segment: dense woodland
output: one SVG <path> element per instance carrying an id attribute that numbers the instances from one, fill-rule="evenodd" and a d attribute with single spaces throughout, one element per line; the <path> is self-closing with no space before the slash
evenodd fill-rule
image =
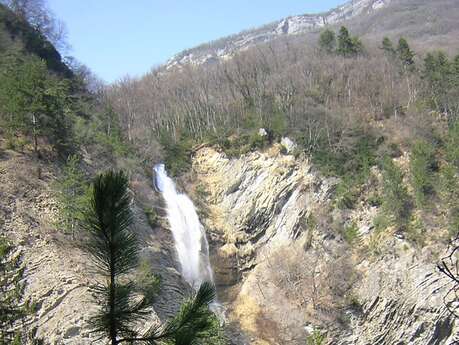
<path id="1" fill-rule="evenodd" d="M 436 235 L 429 232 L 429 224 L 444 225 L 450 232 L 439 239 L 446 244 L 459 235 L 459 56 L 449 56 L 441 51 L 414 51 L 405 37 L 385 37 L 380 42 L 366 41 L 354 35 L 345 27 L 324 29 L 315 42 L 299 39 L 260 44 L 225 61 L 203 65 L 189 65 L 174 69 L 158 68 L 139 79 L 126 78 L 110 86 L 102 86 L 88 69 L 71 58 L 63 62 L 54 45 L 65 46 L 62 26 L 44 9 L 42 1 L 32 2 L 37 7 L 28 7 L 19 1 L 7 1 L 8 8 L 0 4 L 0 133 L 7 149 L 23 151 L 29 147 L 37 161 L 50 154 L 62 164 L 62 180 L 56 187 L 61 213 L 61 227 L 73 234 L 87 215 L 83 210 L 91 197 L 90 179 L 80 168 L 82 151 L 88 151 L 103 164 L 115 167 L 121 165 L 128 171 L 138 165 L 148 167 L 152 160 L 164 159 L 171 173 L 178 175 L 188 171 L 194 145 L 206 143 L 215 145 L 232 157 L 267 147 L 287 135 L 299 144 L 294 155 L 308 155 L 322 174 L 341 178 L 333 197 L 337 209 L 352 209 L 364 190 L 372 189 L 370 171 L 376 165 L 383 176 L 383 188 L 372 194 L 370 202 L 381 206 L 381 212 L 374 224 L 378 232 L 393 226 L 419 247 Z M 16 266 L 8 240 L 0 242 L 1 274 L 16 277 L 22 273 Z M 344 239 L 352 246 L 357 235 L 352 227 L 340 230 Z M 13 319 L 0 319 L 0 325 L 8 325 L 23 316 L 29 306 L 15 311 Z M 410 156 L 409 169 L 404 171 L 394 162 L 408 152 Z M 10 308 L 18 299 L 19 294 L 0 301 L 0 308 Z M 458 278 L 446 260 L 440 267 L 453 281 Z M 1 333 L 5 339 L 14 340 L 15 334 Z M 259 128 L 265 128 L 268 135 L 260 136 Z M 213 319 L 213 331 L 217 333 L 218 327 Z"/>

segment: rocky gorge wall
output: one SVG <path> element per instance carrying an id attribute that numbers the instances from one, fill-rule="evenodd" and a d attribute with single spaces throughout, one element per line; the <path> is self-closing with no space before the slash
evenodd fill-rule
<path id="1" fill-rule="evenodd" d="M 228 334 L 233 344 L 305 344 L 308 336 L 318 330 L 328 335 L 324 344 L 360 345 L 369 344 L 427 344 L 450 345 L 458 343 L 458 323 L 444 307 L 443 297 L 448 287 L 447 282 L 437 271 L 434 265 L 445 249 L 434 241 L 418 249 L 402 236 L 389 230 L 380 235 L 373 227 L 373 220 L 378 210 L 362 199 L 352 211 L 339 211 L 333 205 L 333 193 L 338 179 L 322 177 L 306 157 L 282 154 L 278 145 L 261 152 L 253 152 L 231 159 L 215 148 L 203 147 L 194 153 L 192 174 L 182 185 L 195 201 L 210 242 L 211 256 L 220 300 L 226 308 Z M 24 324 L 47 344 L 98 344 L 88 328 L 88 320 L 94 307 L 88 287 L 94 277 L 89 269 L 88 259 L 77 247 L 71 235 L 62 233 L 55 225 L 57 206 L 53 196 L 53 183 L 59 175 L 56 165 L 41 162 L 41 178 L 35 176 L 35 164 L 27 154 L 5 151 L 0 158 L 0 191 L 1 233 L 10 237 L 23 257 L 25 288 L 25 298 L 34 301 L 34 312 Z M 150 262 L 153 270 L 161 275 L 161 291 L 152 310 L 152 319 L 165 320 L 175 312 L 187 288 L 180 276 L 175 258 L 173 241 L 166 222 L 152 228 L 147 223 L 144 206 L 155 206 L 161 215 L 162 200 L 153 190 L 149 178 L 139 173 L 132 175 L 131 187 L 134 196 L 135 230 L 143 247 L 142 256 Z M 351 246 L 343 239 L 341 228 L 355 222 L 360 234 L 360 244 Z"/>
<path id="2" fill-rule="evenodd" d="M 275 146 L 263 152 L 252 152 L 235 159 L 230 159 L 214 148 L 204 147 L 196 152 L 193 162 L 195 185 L 195 197 L 203 205 L 202 217 L 210 239 L 213 254 L 211 258 L 219 292 L 226 308 L 230 327 L 243 332 L 234 331 L 234 344 L 305 344 L 307 338 L 317 330 L 327 334 L 326 344 L 427 344 L 450 345 L 459 342 L 459 323 L 444 307 L 443 298 L 449 283 L 437 272 L 435 263 L 444 248 L 434 243 L 418 248 L 389 229 L 383 234 L 377 233 L 373 226 L 373 219 L 379 210 L 362 200 L 354 210 L 345 212 L 333 207 L 332 197 L 336 179 L 320 177 L 306 157 L 297 158 L 280 153 L 280 147 Z M 351 222 L 358 227 L 359 244 L 351 246 L 343 240 L 340 229 Z"/>

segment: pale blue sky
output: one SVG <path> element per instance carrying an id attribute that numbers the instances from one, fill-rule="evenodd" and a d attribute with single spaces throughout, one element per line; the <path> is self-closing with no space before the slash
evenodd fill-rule
<path id="1" fill-rule="evenodd" d="M 129 1 L 113 0 L 48 0 L 49 5 L 58 17 L 66 23 L 69 35 L 68 39 L 72 48 L 70 54 L 88 66 L 100 77 L 106 81 L 111 82 L 127 74 L 134 76 L 138 76 L 149 71 L 152 67 L 163 63 L 173 55 L 187 48 L 253 27 L 259 26 L 290 15 L 320 12 L 340 5 L 345 0 L 206 0 L 133 0 Z"/>

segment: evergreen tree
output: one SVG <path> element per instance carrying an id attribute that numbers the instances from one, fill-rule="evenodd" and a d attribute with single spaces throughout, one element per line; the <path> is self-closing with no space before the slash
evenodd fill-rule
<path id="1" fill-rule="evenodd" d="M 135 290 L 134 283 L 127 278 L 127 274 L 131 272 L 137 266 L 139 250 L 138 244 L 135 236 L 129 229 L 133 222 L 133 217 L 130 207 L 130 199 L 128 191 L 128 179 L 124 173 L 111 171 L 97 176 L 93 184 L 90 205 L 84 214 L 83 223 L 84 228 L 88 231 L 89 239 L 85 247 L 105 281 L 91 286 L 97 304 L 100 308 L 97 314 L 90 320 L 94 331 L 110 341 L 111 345 L 124 343 L 129 344 L 137 342 L 147 344 L 170 343 L 182 345 L 195 344 L 212 326 L 208 305 L 214 300 L 215 292 L 213 286 L 208 283 L 204 283 L 193 297 L 185 302 L 177 316 L 163 326 L 152 326 L 144 335 L 135 327 L 138 323 L 146 320 L 148 313 L 148 300 L 134 295 Z"/>
<path id="2" fill-rule="evenodd" d="M 456 55 L 454 59 L 452 65 L 452 69 L 455 76 L 454 80 L 455 86 L 459 86 L 459 55 Z"/>
<path id="3" fill-rule="evenodd" d="M 20 339 L 20 335 L 14 331 L 14 323 L 25 316 L 25 311 L 21 304 L 21 302 L 24 286 L 21 282 L 23 274 L 23 269 L 21 266 L 21 256 L 18 254 L 14 255 L 14 248 L 5 237 L 0 237 L 0 345 L 10 344 L 16 339 Z"/>
<path id="4" fill-rule="evenodd" d="M 402 37 L 399 40 L 397 48 L 397 53 L 400 60 L 404 69 L 408 70 L 412 70 L 414 67 L 415 63 L 414 58 L 415 54 L 411 49 L 406 39 Z"/>
<path id="5" fill-rule="evenodd" d="M 338 46 L 337 51 L 340 55 L 347 56 L 352 50 L 352 40 L 349 33 L 348 29 L 346 27 L 342 26 L 339 31 L 338 38 Z"/>
<path id="6" fill-rule="evenodd" d="M 328 53 L 330 53 L 334 51 L 336 47 L 336 38 L 335 34 L 332 30 L 328 29 L 327 29 L 323 31 L 322 31 L 319 38 L 319 45 L 321 49 Z"/>
<path id="7" fill-rule="evenodd" d="M 412 181 L 415 194 L 416 203 L 420 207 L 424 206 L 426 201 L 427 196 L 433 192 L 433 184 L 434 172 L 436 169 L 435 153 L 434 148 L 430 143 L 420 140 L 413 145 L 410 163 L 410 168 L 412 177 Z"/>
<path id="8" fill-rule="evenodd" d="M 363 45 L 359 38 L 355 36 L 353 38 L 346 27 L 342 26 L 340 29 L 338 36 L 338 42 L 337 53 L 343 56 L 349 57 L 357 55 L 363 52 Z"/>
<path id="9" fill-rule="evenodd" d="M 61 177 L 56 184 L 57 194 L 57 198 L 59 205 L 60 217 L 59 224 L 63 229 L 71 232 L 73 237 L 76 226 L 80 219 L 81 221 L 82 213 L 88 202 L 88 183 L 87 183 L 84 175 L 79 167 L 80 159 L 75 155 L 70 155 L 68 158 Z"/>
<path id="10" fill-rule="evenodd" d="M 396 52 L 396 51 L 390 38 L 386 37 L 384 37 L 382 41 L 382 45 L 381 49 L 385 52 L 384 53 L 391 57 L 395 56 Z"/>
<path id="11" fill-rule="evenodd" d="M 1 121 L 10 137 L 14 136 L 19 133 L 32 136 L 34 145 L 34 151 L 38 153 L 38 137 L 47 136 L 59 151 L 63 152 L 70 137 L 70 128 L 71 124 L 67 116 L 70 110 L 69 89 L 68 82 L 57 77 L 49 74 L 45 61 L 33 56 L 22 57 L 18 56 L 11 56 L 0 65 L 0 77 L 2 81 L 0 85 L 0 112 L 3 117 Z"/>
<path id="12" fill-rule="evenodd" d="M 424 66 L 422 76 L 427 84 L 427 96 L 435 109 L 449 115 L 454 115 L 459 109 L 459 104 L 458 100 L 459 95 L 458 86 L 459 85 L 458 76 L 455 71 L 456 71 L 455 61 L 450 62 L 448 56 L 442 51 L 432 52 L 427 54 L 424 60 Z M 454 116 L 450 116 L 452 119 Z"/>
<path id="13" fill-rule="evenodd" d="M 383 198 L 382 207 L 385 214 L 390 217 L 394 224 L 401 226 L 402 228 L 406 226 L 410 215 L 410 199 L 406 188 L 403 183 L 403 172 L 395 165 L 390 157 L 385 157 L 383 161 Z"/>

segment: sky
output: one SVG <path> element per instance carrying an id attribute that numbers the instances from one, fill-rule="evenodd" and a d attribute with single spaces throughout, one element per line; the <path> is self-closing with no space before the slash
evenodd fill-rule
<path id="1" fill-rule="evenodd" d="M 189 0 L 133 0 L 129 1 L 115 0 L 48 0 L 49 6 L 59 19 L 63 20 L 67 26 L 68 38 L 71 48 L 67 55 L 71 55 L 89 67 L 94 73 L 107 82 L 112 82 L 126 75 L 139 76 L 149 71 L 154 67 L 166 62 L 169 58 L 185 49 L 247 29 L 263 25 L 290 15 L 322 12 L 341 4 L 345 0 Z"/>

